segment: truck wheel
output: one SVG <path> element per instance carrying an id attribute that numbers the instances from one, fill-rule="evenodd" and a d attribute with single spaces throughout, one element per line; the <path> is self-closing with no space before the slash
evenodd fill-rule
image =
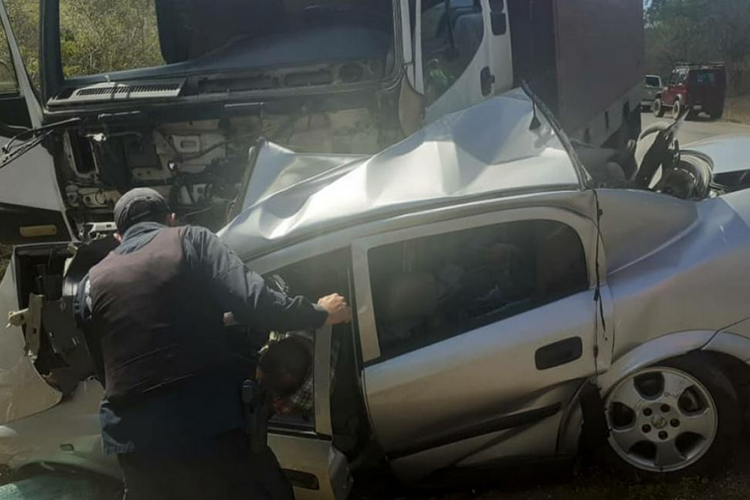
<path id="1" fill-rule="evenodd" d="M 612 467 L 623 473 L 645 480 L 660 480 L 692 475 L 703 475 L 718 471 L 731 454 L 741 427 L 741 415 L 740 404 L 735 389 L 725 373 L 709 356 L 688 355 L 666 361 L 632 374 L 616 386 L 606 398 L 605 407 L 610 433 L 605 458 Z"/>
<path id="2" fill-rule="evenodd" d="M 677 119 L 680 115 L 682 108 L 681 103 L 679 99 L 676 99 L 674 103 L 672 109 L 672 118 Z"/>
<path id="3" fill-rule="evenodd" d="M 662 103 L 661 98 L 656 98 L 653 103 L 652 106 L 652 111 L 655 116 L 660 118 L 664 116 L 665 110 Z"/>

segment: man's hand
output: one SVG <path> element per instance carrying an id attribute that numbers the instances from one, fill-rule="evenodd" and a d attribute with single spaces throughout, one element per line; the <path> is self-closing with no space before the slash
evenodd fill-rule
<path id="1" fill-rule="evenodd" d="M 328 318 L 326 322 L 327 325 L 335 325 L 343 323 L 349 323 L 352 319 L 352 313 L 351 309 L 346 302 L 345 298 L 338 294 L 333 294 L 319 299 L 318 304 L 328 311 Z"/>

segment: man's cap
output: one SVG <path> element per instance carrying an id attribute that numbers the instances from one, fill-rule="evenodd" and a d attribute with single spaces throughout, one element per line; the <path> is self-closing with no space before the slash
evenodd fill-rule
<path id="1" fill-rule="evenodd" d="M 114 213 L 114 217 L 118 232 L 122 234 L 134 225 L 142 221 L 153 220 L 156 216 L 166 215 L 170 213 L 169 207 L 164 197 L 155 190 L 148 188 L 137 188 L 129 191 L 120 198 L 115 206 Z"/>

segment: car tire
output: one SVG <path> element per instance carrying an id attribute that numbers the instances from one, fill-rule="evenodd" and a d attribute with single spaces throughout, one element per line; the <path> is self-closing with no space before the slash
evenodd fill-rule
<path id="1" fill-rule="evenodd" d="M 730 457 L 741 431 L 742 418 L 741 405 L 735 389 L 727 375 L 713 358 L 700 354 L 692 354 L 665 361 L 632 374 L 612 389 L 605 399 L 605 412 L 610 432 L 604 451 L 604 462 L 617 473 L 636 480 L 647 481 L 672 480 L 687 476 L 704 476 L 718 472 Z M 621 400 L 629 398 L 637 399 L 637 393 L 645 398 L 631 410 L 633 421 L 631 426 L 627 421 L 629 412 L 623 409 Z M 670 393 L 675 387 L 683 389 L 679 394 Z M 662 380 L 661 393 L 658 388 L 659 376 Z"/>
<path id="2" fill-rule="evenodd" d="M 652 106 L 652 111 L 655 116 L 660 118 L 664 116 L 665 112 L 665 111 L 661 98 L 656 98 L 653 103 Z"/>
<path id="3" fill-rule="evenodd" d="M 681 102 L 678 98 L 674 103 L 672 107 L 672 117 L 673 119 L 677 119 L 680 115 L 682 108 Z"/>

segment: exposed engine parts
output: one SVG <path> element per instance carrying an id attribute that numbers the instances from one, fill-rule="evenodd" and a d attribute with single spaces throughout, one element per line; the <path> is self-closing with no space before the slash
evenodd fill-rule
<path id="1" fill-rule="evenodd" d="M 146 122 L 93 129 L 74 128 L 59 136 L 56 152 L 67 167 L 63 172 L 64 198 L 78 233 L 85 224 L 110 220 L 113 206 L 122 193 L 134 187 L 151 187 L 161 192 L 182 221 L 217 229 L 226 223 L 233 213 L 233 206 L 242 200 L 244 184 L 248 176 L 248 153 L 259 138 L 267 137 L 297 150 L 322 153 L 376 152 L 399 138 L 399 132 L 379 123 L 378 115 L 367 108 L 321 113 L 300 112 L 287 116 L 246 116 L 241 118 L 164 123 L 156 127 Z"/>

